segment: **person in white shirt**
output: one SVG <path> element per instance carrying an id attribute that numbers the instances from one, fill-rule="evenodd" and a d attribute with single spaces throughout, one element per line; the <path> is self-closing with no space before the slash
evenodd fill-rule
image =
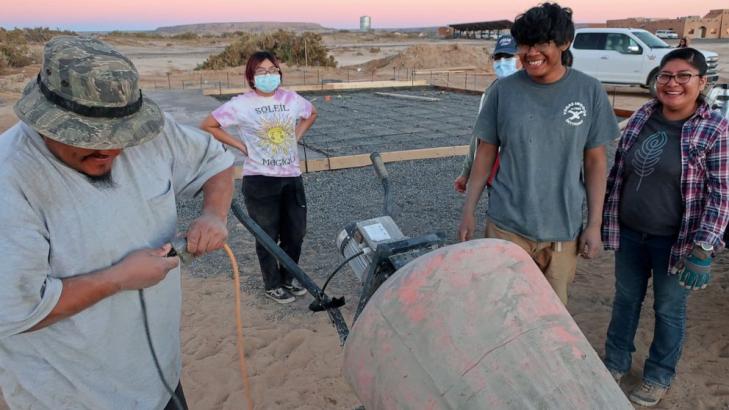
<path id="1" fill-rule="evenodd" d="M 317 111 L 310 102 L 295 92 L 280 87 L 282 74 L 278 59 L 270 52 L 262 51 L 252 54 L 246 65 L 245 77 L 251 90 L 233 98 L 214 111 L 203 120 L 201 127 L 222 142 L 239 150 L 245 157 L 243 169 L 243 193 L 248 214 L 294 261 L 298 262 L 306 229 L 306 199 L 299 161 L 297 144 L 316 120 Z M 284 268 L 261 244 L 256 242 L 256 250 L 265 286 L 265 295 L 275 301 L 283 304 L 293 302 L 296 296 L 305 295 L 306 291 L 293 280 L 293 275 Z M 227 133 L 223 127 L 236 127 L 238 137 Z"/>

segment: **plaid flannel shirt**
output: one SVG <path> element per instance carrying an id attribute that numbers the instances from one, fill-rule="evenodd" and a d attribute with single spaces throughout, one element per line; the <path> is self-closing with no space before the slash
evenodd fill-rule
<path id="1" fill-rule="evenodd" d="M 677 240 L 671 250 L 669 262 L 669 271 L 675 273 L 679 266 L 679 262 L 691 252 L 694 243 L 701 242 L 712 244 L 717 252 L 724 247 L 722 236 L 729 219 L 729 138 L 728 134 L 729 122 L 716 112 L 712 112 L 707 104 L 701 100 L 695 113 L 684 123 L 681 133 L 681 163 L 682 167 L 681 188 L 684 210 Z M 603 214 L 602 239 L 607 250 L 615 250 L 619 249 L 619 212 L 620 196 L 622 191 L 625 156 L 635 142 L 645 124 L 656 109 L 660 109 L 660 104 L 654 99 L 643 106 L 633 114 L 620 140 L 615 156 L 615 160 L 608 177 L 606 196 Z"/>

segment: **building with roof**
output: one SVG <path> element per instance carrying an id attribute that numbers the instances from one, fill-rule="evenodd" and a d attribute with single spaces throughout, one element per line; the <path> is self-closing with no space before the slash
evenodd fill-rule
<path id="1" fill-rule="evenodd" d="M 677 33 L 679 37 L 717 39 L 729 39 L 729 9 L 717 9 L 709 11 L 704 17 L 696 16 L 688 16 L 671 19 L 641 18 L 632 18 L 613 20 L 607 20 L 607 27 L 615 28 L 618 27 L 641 28 L 650 31 L 654 33 L 658 30 L 672 30 Z"/>
<path id="2" fill-rule="evenodd" d="M 508 20 L 498 20 L 496 21 L 478 22 L 454 24 L 449 25 L 449 27 L 452 31 L 452 38 L 495 39 L 500 35 L 508 33 L 513 23 Z"/>

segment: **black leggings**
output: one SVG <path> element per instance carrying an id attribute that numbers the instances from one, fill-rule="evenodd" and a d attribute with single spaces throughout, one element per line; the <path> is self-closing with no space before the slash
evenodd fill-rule
<path id="1" fill-rule="evenodd" d="M 306 217 L 307 213 L 306 200 L 302 177 L 245 176 L 243 180 L 243 191 L 246 207 L 250 216 L 285 252 L 294 262 L 298 263 L 306 230 Z M 256 250 L 266 290 L 276 289 L 285 284 L 290 284 L 293 278 L 292 274 L 278 264 L 277 260 L 257 241 Z"/>

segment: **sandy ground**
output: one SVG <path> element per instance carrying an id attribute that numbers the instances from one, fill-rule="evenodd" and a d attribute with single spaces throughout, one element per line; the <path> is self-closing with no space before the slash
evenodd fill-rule
<path id="1" fill-rule="evenodd" d="M 359 401 L 341 376 L 342 350 L 335 332 L 324 314 L 313 314 L 307 311 L 308 296 L 287 307 L 282 307 L 262 297 L 259 287 L 244 287 L 242 308 L 246 339 L 245 347 L 252 387 L 251 396 L 259 409 L 353 409 Z M 201 260 L 183 274 L 182 348 L 183 352 L 183 382 L 189 403 L 193 409 L 239 409 L 244 407 L 243 389 L 237 363 L 234 327 L 234 303 L 232 282 L 228 277 L 229 268 L 226 263 L 211 263 Z M 675 384 L 659 409 L 729 409 L 729 320 L 726 315 L 729 310 L 729 257 L 724 252 L 716 263 L 716 278 L 707 290 L 693 294 L 689 301 L 687 339 Z M 570 311 L 587 338 L 601 355 L 613 295 L 612 254 L 604 252 L 597 260 L 579 262 L 577 277 L 571 291 Z M 189 46 L 152 48 L 148 45 L 131 44 L 121 46 L 122 51 L 130 54 L 144 76 L 162 76 L 170 70 L 189 70 L 214 51 Z M 361 64 L 359 57 L 380 58 L 390 56 L 411 44 L 396 45 L 389 41 L 377 42 L 370 44 L 343 44 L 334 53 L 345 64 Z M 25 81 L 36 74 L 37 66 L 0 83 L 0 132 L 15 122 L 11 107 Z M 645 357 L 652 334 L 650 309 L 645 309 L 636 341 L 637 350 L 632 371 L 623 384 L 626 390 L 639 383 L 640 365 Z M 245 270 L 243 281 L 261 282 L 250 240 L 233 234 L 232 243 Z M 646 92 L 637 88 L 614 94 L 616 107 L 636 108 L 647 98 Z M 718 50 L 722 56 L 729 56 L 729 43 L 696 43 L 697 47 Z M 317 259 L 317 249 L 304 249 L 304 270 L 314 269 L 313 261 Z M 350 322 L 354 307 L 350 303 L 342 311 Z M 729 64 L 725 60 L 722 71 L 725 78 L 729 78 Z M 195 269 L 206 271 L 205 278 L 195 273 Z M 347 294 L 349 301 L 356 295 L 356 290 Z M 370 53 L 368 49 L 378 47 L 380 51 Z M 418 203 L 408 203 L 409 207 L 418 208 Z M 644 306 L 651 307 L 652 301 L 647 299 Z M 7 408 L 0 399 L 0 410 Z"/>
<path id="2" fill-rule="evenodd" d="M 335 332 L 325 314 L 313 314 L 307 311 L 308 302 L 301 299 L 295 303 L 296 311 L 285 315 L 280 306 L 258 294 L 243 293 L 243 314 L 245 345 L 250 382 L 252 387 L 251 396 L 258 409 L 352 409 L 359 403 L 341 375 L 342 350 Z M 184 302 L 182 331 L 183 377 L 184 389 L 191 409 L 245 409 L 245 398 L 237 356 L 234 309 L 234 289 L 232 279 L 217 277 L 201 279 L 185 275 L 183 282 L 183 298 Z"/>
<path id="3" fill-rule="evenodd" d="M 244 315 L 248 363 L 252 386 L 252 397 L 258 409 L 353 409 L 357 404 L 357 398 L 341 376 L 342 351 L 335 333 L 323 314 L 306 313 L 307 302 L 297 300 L 295 313 L 281 317 L 281 307 L 255 294 L 244 294 Z M 241 379 L 237 370 L 233 312 L 233 291 L 230 279 L 214 278 L 203 279 L 186 277 L 183 281 L 185 306 L 183 310 L 183 381 L 192 409 L 241 409 L 244 398 Z M 729 321 L 723 313 L 728 310 L 729 262 L 725 256 L 718 263 L 717 281 L 703 293 L 692 296 L 689 300 L 687 337 L 677 379 L 659 409 L 729 409 Z M 612 255 L 607 253 L 593 261 L 580 263 L 576 280 L 571 292 L 570 311 L 583 332 L 598 352 L 602 355 L 606 328 L 609 319 L 613 288 Z M 626 393 L 640 381 L 641 365 L 646 356 L 652 335 L 652 318 L 645 308 L 636 340 L 637 348 L 633 368 L 622 384 Z M 345 309 L 345 317 L 350 320 L 351 311 Z M 651 306 L 652 300 L 649 296 L 644 305 Z"/>

